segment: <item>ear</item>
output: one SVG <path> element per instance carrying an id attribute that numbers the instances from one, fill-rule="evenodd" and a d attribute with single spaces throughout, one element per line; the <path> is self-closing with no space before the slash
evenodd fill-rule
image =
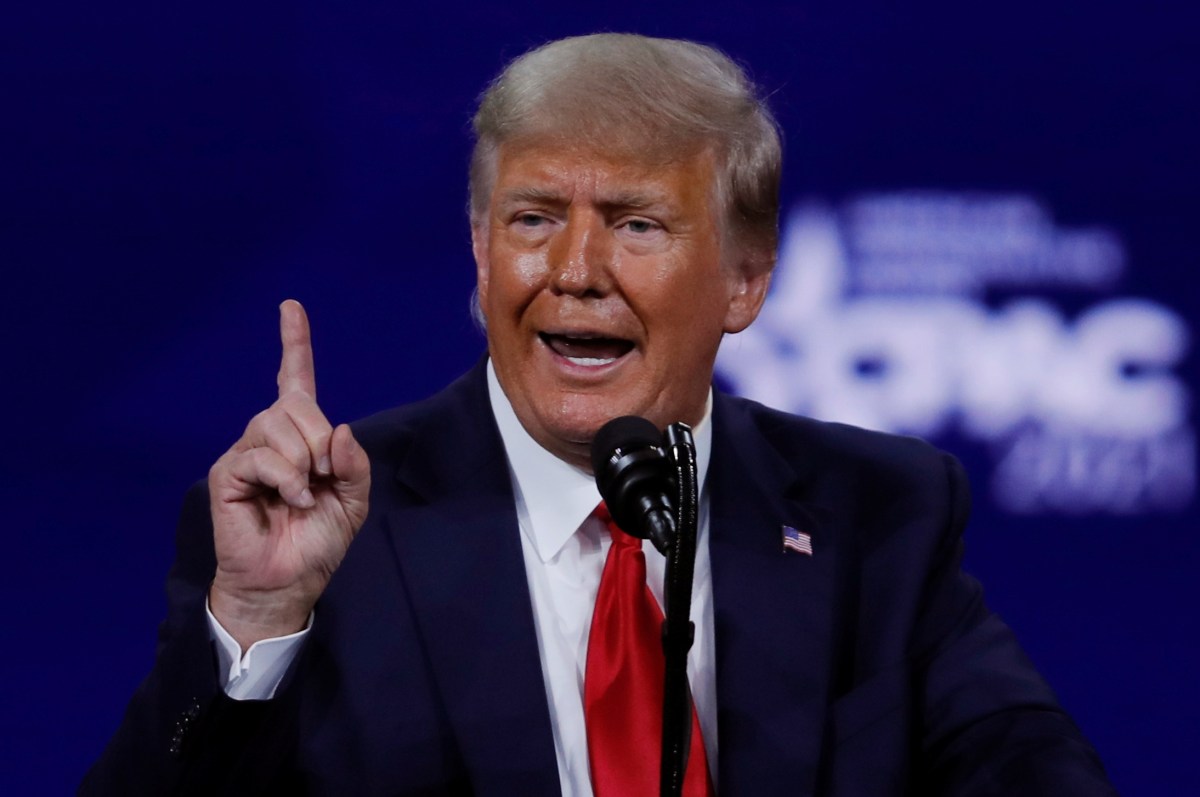
<path id="1" fill-rule="evenodd" d="M 488 245 L 488 232 L 486 221 L 478 219 L 472 221 L 471 228 L 472 249 L 477 271 L 477 291 L 480 308 L 486 307 L 487 301 L 490 267 Z"/>
<path id="2" fill-rule="evenodd" d="M 749 256 L 743 256 L 741 262 L 734 264 L 730 270 L 729 283 L 729 300 L 723 328 L 726 333 L 735 333 L 743 331 L 754 321 L 760 311 L 768 291 L 772 270 L 773 262 L 759 263 Z"/>

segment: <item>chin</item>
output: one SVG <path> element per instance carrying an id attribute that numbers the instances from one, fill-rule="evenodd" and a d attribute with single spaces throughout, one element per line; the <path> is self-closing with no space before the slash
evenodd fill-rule
<path id="1" fill-rule="evenodd" d="M 615 412 L 596 412 L 582 416 L 574 415 L 559 416 L 553 423 L 553 431 L 556 437 L 568 443 L 580 445 L 589 445 L 601 427 L 611 419 L 627 413 Z"/>
<path id="2" fill-rule="evenodd" d="M 626 415 L 638 415 L 643 413 L 627 404 L 608 397 L 572 395 L 566 398 L 549 419 L 548 426 L 556 438 L 574 444 L 588 446 L 602 426 L 614 418 Z"/>

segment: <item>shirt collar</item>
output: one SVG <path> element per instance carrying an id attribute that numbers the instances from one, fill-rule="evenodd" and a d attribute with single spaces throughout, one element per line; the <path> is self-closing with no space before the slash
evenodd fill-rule
<path id="1" fill-rule="evenodd" d="M 497 379 L 491 359 L 487 363 L 487 378 L 490 403 L 506 452 L 518 500 L 524 502 L 529 523 L 526 533 L 542 561 L 546 562 L 555 557 L 600 501 L 600 495 L 591 474 L 556 457 L 534 440 L 521 424 Z M 710 388 L 701 422 L 692 430 L 697 452 L 698 492 L 702 496 L 711 449 L 711 423 L 712 393 Z"/>

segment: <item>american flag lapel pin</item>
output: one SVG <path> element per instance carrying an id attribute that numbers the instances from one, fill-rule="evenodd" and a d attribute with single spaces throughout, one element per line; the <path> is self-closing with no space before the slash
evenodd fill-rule
<path id="1" fill-rule="evenodd" d="M 810 534 L 801 531 L 785 524 L 782 528 L 782 541 L 783 551 L 785 554 L 789 551 L 809 556 L 813 555 L 812 539 Z"/>

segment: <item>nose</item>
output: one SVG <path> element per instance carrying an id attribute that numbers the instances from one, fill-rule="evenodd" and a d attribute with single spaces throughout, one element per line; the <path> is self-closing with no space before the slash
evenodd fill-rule
<path id="1" fill-rule="evenodd" d="M 612 250 L 603 218 L 591 213 L 572 213 L 551 247 L 551 268 L 550 287 L 553 292 L 577 297 L 605 295 L 611 287 Z"/>

